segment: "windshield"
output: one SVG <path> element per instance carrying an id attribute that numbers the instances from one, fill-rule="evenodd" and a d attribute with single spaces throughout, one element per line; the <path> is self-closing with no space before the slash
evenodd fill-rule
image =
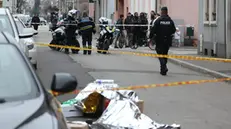
<path id="1" fill-rule="evenodd" d="M 16 101 L 34 98 L 37 95 L 38 91 L 36 84 L 32 75 L 21 55 L 16 48 L 10 45 L 6 45 L 0 44 L 0 99 L 4 99 L 6 101 Z"/>
<path id="2" fill-rule="evenodd" d="M 14 21 L 16 22 L 16 25 L 18 29 L 19 33 L 23 33 L 23 29 L 25 28 L 23 24 L 21 24 L 23 23 L 18 20 Z"/>
<path id="3" fill-rule="evenodd" d="M 7 32 L 13 36 L 15 37 L 15 35 L 13 30 L 12 25 L 8 17 L 6 16 L 8 15 L 0 15 L 0 31 Z"/>

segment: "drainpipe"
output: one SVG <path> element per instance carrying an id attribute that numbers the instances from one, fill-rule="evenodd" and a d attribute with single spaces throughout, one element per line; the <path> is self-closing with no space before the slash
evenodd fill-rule
<path id="1" fill-rule="evenodd" d="M 224 38 L 225 46 L 225 50 L 226 58 L 228 57 L 228 53 L 227 49 L 228 51 L 227 37 L 227 31 L 226 26 L 227 28 L 227 21 L 226 23 L 227 17 L 227 8 L 225 7 L 227 7 L 226 3 L 227 5 L 227 0 L 224 0 Z"/>
<path id="2" fill-rule="evenodd" d="M 231 33 L 230 32 L 230 7 L 229 3 L 230 5 L 230 0 L 225 0 L 225 12 L 226 10 L 225 15 L 225 42 L 226 46 L 225 44 L 226 50 L 226 58 L 231 58 L 231 51 L 230 47 L 231 49 L 231 45 L 230 42 L 231 44 L 230 40 L 231 42 L 230 37 Z"/>
<path id="3" fill-rule="evenodd" d="M 199 52 L 202 53 L 203 53 L 203 43 L 204 41 L 203 34 L 200 34 L 200 42 L 199 49 L 200 47 Z"/>

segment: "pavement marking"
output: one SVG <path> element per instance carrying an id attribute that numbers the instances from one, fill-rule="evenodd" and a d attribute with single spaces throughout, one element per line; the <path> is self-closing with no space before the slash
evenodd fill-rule
<path id="1" fill-rule="evenodd" d="M 218 79 L 204 80 L 193 80 L 187 81 L 175 82 L 160 84 L 141 85 L 133 86 L 129 86 L 117 88 L 100 88 L 95 90 L 83 91 L 82 92 L 99 92 L 106 91 L 110 90 L 110 91 L 127 90 L 132 90 L 145 89 L 161 87 L 173 87 L 178 86 L 191 85 L 195 84 L 196 85 L 206 83 L 214 83 L 218 82 L 231 81 L 231 78 L 222 78 Z M 77 94 L 81 92 L 82 91 L 80 90 L 75 90 L 75 91 L 68 93 L 71 94 Z M 56 96 L 57 96 L 61 94 L 63 93 L 60 93 L 52 91 L 48 91 L 51 93 Z M 104 85 L 106 85 L 105 83 Z"/>
<path id="2" fill-rule="evenodd" d="M 152 57 L 169 58 L 181 59 L 186 60 L 194 60 L 209 61 L 226 62 L 231 62 L 231 59 L 218 58 L 204 57 L 190 56 L 189 54 L 188 56 L 184 55 L 164 55 L 149 53 L 134 52 L 128 51 L 111 50 L 105 51 L 107 50 L 98 50 L 94 48 L 92 49 L 77 47 L 68 46 L 58 45 L 51 45 L 47 43 L 34 43 L 39 46 L 53 47 L 62 48 L 66 48 L 78 50 L 89 50 L 101 52 L 120 53 L 119 54 L 133 55 L 138 56 Z"/>

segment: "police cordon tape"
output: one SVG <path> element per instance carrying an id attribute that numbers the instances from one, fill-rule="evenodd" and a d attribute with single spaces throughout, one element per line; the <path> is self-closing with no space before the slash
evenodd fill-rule
<path id="1" fill-rule="evenodd" d="M 188 85 L 195 85 L 207 83 L 214 83 L 219 82 L 230 81 L 231 79 L 231 78 L 221 78 L 219 79 L 203 80 L 193 80 L 187 81 L 175 82 L 159 84 L 142 85 L 132 86 L 122 87 L 116 88 L 112 88 L 106 89 L 108 88 L 103 89 L 99 89 L 86 91 L 76 90 L 72 92 L 69 93 L 71 94 L 77 94 L 81 92 L 98 92 L 107 91 L 111 90 L 109 91 L 127 90 L 131 90 L 146 89 L 162 87 L 172 87 Z M 53 92 L 55 91 L 50 91 L 52 94 L 58 96 L 56 95 L 60 95 L 63 93 Z"/>
<path id="2" fill-rule="evenodd" d="M 138 26 L 142 27 L 147 26 L 153 26 L 149 24 L 94 24 L 97 26 L 113 26 L 117 27 L 122 26 L 129 26 L 134 27 L 135 26 L 140 27 Z M 192 27 L 195 25 L 176 25 L 176 26 L 180 27 L 183 26 L 181 27 L 186 26 L 192 26 Z M 76 24 L 64 24 L 66 23 L 62 24 L 64 23 L 58 25 L 78 25 Z M 36 24 L 41 25 L 41 23 L 31 23 L 30 25 Z"/>
<path id="3" fill-rule="evenodd" d="M 88 50 L 104 52 L 116 53 L 129 55 L 142 56 L 149 57 L 153 57 L 157 58 L 155 57 L 166 58 L 171 58 L 187 60 L 198 60 L 209 61 L 226 62 L 231 62 L 231 59 L 218 58 L 204 57 L 191 56 L 179 55 L 163 55 L 150 53 L 134 52 L 128 51 L 112 50 L 107 50 L 109 51 L 103 50 L 91 49 L 85 48 L 75 47 L 59 45 L 53 45 L 42 43 L 36 43 L 36 45 L 41 46 L 52 47 L 61 48 L 65 48 L 77 50 Z"/>

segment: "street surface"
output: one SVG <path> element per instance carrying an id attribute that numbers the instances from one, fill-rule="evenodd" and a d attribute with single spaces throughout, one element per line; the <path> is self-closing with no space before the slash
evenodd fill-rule
<path id="1" fill-rule="evenodd" d="M 55 72 L 67 72 L 76 76 L 79 82 L 79 89 L 85 88 L 86 84 L 96 79 L 113 79 L 121 86 L 141 85 L 154 84 L 173 82 L 193 80 L 212 79 L 213 78 L 181 67 L 170 63 L 168 65 L 169 71 L 168 76 L 164 77 L 159 74 L 159 63 L 156 58 L 125 55 L 112 53 L 108 55 L 101 55 L 94 52 L 91 56 L 82 54 L 82 52 L 78 55 L 70 55 L 70 56 L 60 52 L 51 51 L 48 47 L 38 47 L 38 68 L 37 72 L 46 88 L 49 89 L 52 76 Z M 150 117 L 158 122 L 170 124 L 174 123 L 181 124 L 184 129 L 230 129 L 231 125 L 230 121 L 231 119 L 231 87 L 228 83 L 210 83 L 195 85 L 187 85 L 176 87 L 165 87 L 150 89 L 144 89 L 136 90 L 140 98 L 145 101 L 144 112 Z M 37 42 L 42 42 L 47 43 L 51 41 L 51 32 L 48 32 L 48 27 L 39 27 L 39 33 L 35 38 Z M 66 95 L 58 98 L 61 102 L 71 98 L 75 97 L 75 95 Z"/>

